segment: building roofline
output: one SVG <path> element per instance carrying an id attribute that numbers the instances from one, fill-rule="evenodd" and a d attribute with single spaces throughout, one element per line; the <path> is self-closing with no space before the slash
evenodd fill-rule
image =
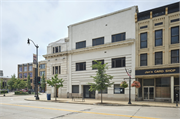
<path id="1" fill-rule="evenodd" d="M 103 15 L 96 17 L 83 21 L 69 25 L 68 27 L 71 26 L 73 26 L 87 22 L 95 20 L 109 16 L 119 13 L 129 10 L 135 7 L 137 12 L 138 8 L 139 7 L 135 5 L 135 6 L 130 7 L 120 10 L 113 12 Z"/>

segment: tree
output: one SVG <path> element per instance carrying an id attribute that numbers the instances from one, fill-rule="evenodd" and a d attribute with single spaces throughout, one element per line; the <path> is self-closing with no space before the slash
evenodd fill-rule
<path id="1" fill-rule="evenodd" d="M 44 91 L 45 91 L 46 83 L 44 76 L 44 73 L 42 76 L 41 86 Z"/>
<path id="2" fill-rule="evenodd" d="M 31 88 L 30 75 L 28 75 L 27 80 L 27 89 L 29 90 Z"/>
<path id="3" fill-rule="evenodd" d="M 63 87 L 63 82 L 65 81 L 61 78 L 62 79 L 58 79 L 58 75 L 56 74 L 55 73 L 54 78 L 53 76 L 51 80 L 47 80 L 47 84 L 50 86 L 55 87 L 56 91 L 59 87 Z M 57 97 L 55 95 L 55 101 Z"/>
<path id="4" fill-rule="evenodd" d="M 0 89 L 3 89 L 3 79 L 1 79 L 0 82 Z"/>
<path id="5" fill-rule="evenodd" d="M 100 63 L 102 62 L 100 61 L 93 60 L 97 63 L 95 64 L 93 64 L 92 67 L 93 69 L 97 69 L 96 74 L 96 76 L 91 76 L 93 79 L 94 83 L 87 83 L 91 85 L 89 90 L 92 91 L 97 91 L 95 90 L 101 91 L 101 104 L 102 102 L 102 91 L 106 89 L 108 88 L 106 87 L 111 87 L 112 84 L 113 86 L 114 82 L 110 83 L 110 80 L 112 80 L 113 76 L 109 75 L 106 74 L 106 71 L 108 68 L 107 64 L 109 63 L 104 64 Z"/>
<path id="6" fill-rule="evenodd" d="M 10 90 L 14 89 L 13 85 L 14 85 L 16 79 L 15 74 L 13 75 L 11 75 L 11 79 L 9 80 L 8 81 L 8 87 Z"/>
<path id="7" fill-rule="evenodd" d="M 25 88 L 26 86 L 26 82 L 22 80 L 18 79 L 16 79 L 14 85 L 13 86 L 14 88 L 19 90 Z"/>

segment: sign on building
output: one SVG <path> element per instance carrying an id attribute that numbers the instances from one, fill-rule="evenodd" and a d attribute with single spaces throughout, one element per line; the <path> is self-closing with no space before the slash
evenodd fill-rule
<path id="1" fill-rule="evenodd" d="M 36 54 L 33 54 L 33 68 L 36 68 L 37 61 L 37 57 Z"/>

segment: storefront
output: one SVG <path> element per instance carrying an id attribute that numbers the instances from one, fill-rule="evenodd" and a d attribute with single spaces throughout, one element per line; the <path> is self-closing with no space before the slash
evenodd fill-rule
<path id="1" fill-rule="evenodd" d="M 141 87 L 138 89 L 136 89 L 136 100 L 154 101 L 169 102 L 174 102 L 176 98 L 175 99 L 175 95 L 177 92 L 179 97 L 179 67 L 175 67 L 173 68 L 168 68 L 154 69 L 140 70 L 136 70 L 136 77 L 141 84 Z"/>

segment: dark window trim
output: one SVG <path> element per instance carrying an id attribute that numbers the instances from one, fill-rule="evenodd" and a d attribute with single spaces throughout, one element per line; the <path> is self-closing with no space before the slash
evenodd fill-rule
<path id="1" fill-rule="evenodd" d="M 123 33 L 119 33 L 111 35 L 111 42 L 117 42 L 126 40 L 126 32 L 121 32 Z M 117 40 L 117 35 L 121 35 L 120 40 Z M 122 36 L 123 35 L 125 36 L 124 40 Z M 113 37 L 115 37 L 115 41 L 114 38 Z"/>
<path id="2" fill-rule="evenodd" d="M 79 93 L 79 85 L 72 85 L 72 93 Z M 74 92 L 73 87 L 74 87 L 77 86 L 76 89 L 78 86 L 78 91 L 76 92 Z"/>
<path id="3" fill-rule="evenodd" d="M 61 66 L 59 66 L 59 74 L 61 74 Z"/>
<path id="4" fill-rule="evenodd" d="M 86 41 L 80 41 L 80 42 L 76 42 L 76 49 L 86 48 Z M 81 48 L 80 46 L 81 42 L 83 45 L 82 46 Z"/>
<path id="5" fill-rule="evenodd" d="M 155 52 L 155 65 L 159 65 L 163 64 L 163 52 L 161 51 L 159 52 Z M 161 53 L 161 58 L 156 58 L 156 53 Z M 157 64 L 156 62 L 157 60 L 161 60 L 161 64 Z"/>
<path id="6" fill-rule="evenodd" d="M 126 57 L 114 58 L 111 59 L 111 66 L 112 68 L 120 68 L 120 67 L 126 67 Z M 117 66 L 117 60 L 120 60 L 121 63 L 121 66 Z M 123 63 L 123 60 L 125 61 L 125 64 Z M 113 66 L 113 65 L 115 65 Z M 114 63 L 114 64 L 113 64 Z"/>
<path id="7" fill-rule="evenodd" d="M 175 63 L 179 63 L 179 49 L 175 49 L 177 50 L 171 50 L 171 64 Z M 178 51 L 178 56 L 172 56 L 172 51 Z M 172 62 L 172 58 L 178 58 L 178 61 L 176 62 Z"/>
<path id="8" fill-rule="evenodd" d="M 170 21 L 173 22 L 180 21 L 179 17 L 178 19 L 174 19 Z"/>
<path id="9" fill-rule="evenodd" d="M 147 28 L 147 24 L 146 26 L 141 26 L 140 29 L 142 29 Z"/>
<path id="10" fill-rule="evenodd" d="M 94 38 L 94 39 L 92 39 L 92 46 L 103 45 L 104 44 L 104 37 Z M 103 40 L 103 42 L 99 44 L 96 43 L 97 41 L 100 40 L 100 39 Z M 102 39 L 101 39 L 102 38 Z"/>
<path id="11" fill-rule="evenodd" d="M 160 23 L 155 23 L 155 26 L 162 25 L 164 23 L 162 22 L 158 22 Z"/>
<path id="12" fill-rule="evenodd" d="M 174 37 L 178 36 L 178 42 L 177 43 L 179 43 L 179 26 L 175 26 L 176 27 L 171 27 L 171 44 L 176 44 L 176 43 L 172 43 L 172 37 Z M 172 28 L 176 28 L 177 27 L 178 29 L 178 34 L 173 36 L 172 35 Z"/>
<path id="13" fill-rule="evenodd" d="M 140 54 L 140 66 L 147 66 L 147 61 L 148 57 L 147 59 L 147 53 L 144 53 L 144 54 Z M 146 55 L 146 59 L 144 60 L 141 59 L 141 57 L 142 55 Z M 142 61 L 146 61 L 146 65 L 142 65 Z"/>
<path id="14" fill-rule="evenodd" d="M 162 46 L 163 44 L 163 30 L 161 29 L 159 30 L 155 30 L 155 46 Z M 156 36 L 156 32 L 159 32 L 157 31 L 161 31 L 161 37 L 157 38 Z M 156 42 L 156 40 L 160 40 L 161 38 L 161 45 L 157 45 Z"/>
<path id="15" fill-rule="evenodd" d="M 80 63 L 76 63 L 76 71 L 85 71 L 86 69 L 86 62 L 78 62 Z M 82 64 L 83 65 L 83 69 L 80 69 L 80 65 Z"/>
<path id="16" fill-rule="evenodd" d="M 148 44 L 147 43 L 148 36 L 147 32 L 143 32 L 145 33 L 140 33 L 140 48 L 147 48 Z M 146 34 L 146 39 L 144 40 L 145 39 L 141 40 L 141 34 Z M 146 42 L 146 47 L 141 47 L 141 43 L 144 42 Z"/>

